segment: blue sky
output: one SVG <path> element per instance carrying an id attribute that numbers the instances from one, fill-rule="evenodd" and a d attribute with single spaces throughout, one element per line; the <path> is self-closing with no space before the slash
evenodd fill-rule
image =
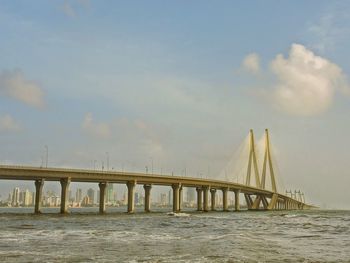
<path id="1" fill-rule="evenodd" d="M 49 165 L 91 168 L 94 159 L 101 165 L 109 152 L 112 165 L 117 169 L 144 170 L 153 158 L 155 169 L 180 174 L 185 167 L 193 177 L 201 173 L 213 177 L 218 176 L 239 147 L 251 127 L 260 136 L 265 128 L 270 128 L 280 170 L 287 188 L 303 189 L 312 202 L 333 207 L 349 207 L 345 200 L 350 197 L 345 188 L 350 182 L 347 170 L 350 128 L 349 119 L 349 86 L 347 78 L 350 72 L 349 57 L 349 3 L 342 1 L 113 1 L 72 0 L 68 1 L 0 1 L 0 163 L 40 165 L 45 145 L 49 145 Z M 5 192 L 14 184 L 1 182 L 0 191 Z"/>

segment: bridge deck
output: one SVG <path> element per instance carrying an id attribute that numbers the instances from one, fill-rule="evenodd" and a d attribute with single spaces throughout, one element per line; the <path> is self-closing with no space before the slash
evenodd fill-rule
<path id="1" fill-rule="evenodd" d="M 227 189 L 230 191 L 240 190 L 241 193 L 255 195 L 262 195 L 271 198 L 274 192 L 267 190 L 232 182 L 208 179 L 204 179 L 191 177 L 186 177 L 163 175 L 127 172 L 109 171 L 102 171 L 78 169 L 56 168 L 46 168 L 22 166 L 8 166 L 0 165 L 0 179 L 11 180 L 34 180 L 43 179 L 47 181 L 58 181 L 65 178 L 69 178 L 73 182 L 94 182 L 98 183 L 102 182 L 115 183 L 126 183 L 130 181 L 136 182 L 138 184 L 146 184 L 170 186 L 176 184 L 180 184 L 185 187 L 207 187 L 217 189 Z M 279 199 L 288 200 L 292 200 L 301 204 L 303 203 L 295 200 L 288 196 L 278 193 L 277 194 Z"/>

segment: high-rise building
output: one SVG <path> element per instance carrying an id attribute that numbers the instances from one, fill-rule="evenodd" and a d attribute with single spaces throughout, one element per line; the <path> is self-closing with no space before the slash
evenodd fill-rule
<path id="1" fill-rule="evenodd" d="M 139 201 L 140 195 L 138 192 L 135 192 L 134 195 L 134 203 L 137 205 L 141 204 L 140 203 L 140 199 Z"/>
<path id="2" fill-rule="evenodd" d="M 106 189 L 106 202 L 109 203 L 114 203 L 115 199 L 114 201 L 114 188 L 112 183 L 108 183 Z"/>
<path id="3" fill-rule="evenodd" d="M 167 205 L 167 197 L 166 193 L 161 193 L 160 196 L 160 205 L 164 206 Z"/>
<path id="4" fill-rule="evenodd" d="M 80 203 L 81 202 L 83 197 L 82 194 L 82 189 L 78 188 L 76 191 L 76 197 L 75 201 L 78 203 Z"/>
<path id="5" fill-rule="evenodd" d="M 19 206 L 20 202 L 20 189 L 17 187 L 13 189 L 11 204 L 13 206 Z"/>
<path id="6" fill-rule="evenodd" d="M 172 204 L 172 190 L 169 190 L 168 201 L 168 205 Z"/>
<path id="7" fill-rule="evenodd" d="M 97 202 L 99 205 L 100 201 L 100 192 L 101 191 L 97 190 Z"/>
<path id="8" fill-rule="evenodd" d="M 75 201 L 73 195 L 72 196 L 72 191 L 70 188 L 68 191 L 68 198 L 69 202 L 74 202 Z"/>
<path id="9" fill-rule="evenodd" d="M 27 206 L 31 206 L 33 204 L 33 200 L 32 193 L 27 189 L 21 193 L 23 193 L 23 196 L 22 205 Z"/>
<path id="10" fill-rule="evenodd" d="M 91 205 L 91 203 L 90 199 L 88 195 L 84 196 L 83 200 L 82 198 L 81 206 L 87 206 Z"/>
<path id="11" fill-rule="evenodd" d="M 89 204 L 94 204 L 95 200 L 95 190 L 91 188 L 90 187 L 87 191 L 87 195 L 89 198 Z"/>
<path id="12" fill-rule="evenodd" d="M 32 192 L 31 198 L 32 196 L 31 205 L 33 205 L 35 204 L 35 197 L 36 193 L 34 192 Z"/>
<path id="13" fill-rule="evenodd" d="M 195 201 L 196 192 L 195 188 L 191 187 L 187 188 L 187 196 L 186 201 L 189 203 L 194 203 Z"/>

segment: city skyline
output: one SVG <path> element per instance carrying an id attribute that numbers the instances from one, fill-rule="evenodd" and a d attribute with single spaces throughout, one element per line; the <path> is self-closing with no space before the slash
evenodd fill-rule
<path id="1" fill-rule="evenodd" d="M 0 197 L 0 205 L 6 205 L 14 207 L 33 207 L 35 202 L 35 190 L 33 189 L 21 188 L 17 186 L 8 193 L 7 197 Z M 78 187 L 68 189 L 68 199 L 70 207 L 75 207 L 98 206 L 99 202 L 99 190 L 91 188 L 91 187 L 84 191 L 81 187 Z M 117 197 L 117 190 L 113 187 L 118 184 L 108 184 L 108 189 L 105 196 L 106 204 L 108 206 L 127 206 L 127 194 L 126 190 Z M 153 205 L 162 206 L 172 206 L 172 191 L 166 189 L 160 190 L 155 187 L 157 191 L 151 195 L 151 201 Z M 43 191 L 42 204 L 45 207 L 59 207 L 61 202 L 61 197 L 59 191 L 56 191 L 49 187 L 47 187 L 46 191 Z M 186 187 L 182 199 L 185 205 L 189 205 L 194 208 L 196 204 L 196 197 L 195 188 L 190 188 Z M 134 192 L 135 205 L 143 207 L 145 195 L 141 188 Z M 220 196 L 216 194 L 217 204 L 222 206 L 222 200 Z M 235 199 L 231 196 L 229 200 L 232 206 Z"/>

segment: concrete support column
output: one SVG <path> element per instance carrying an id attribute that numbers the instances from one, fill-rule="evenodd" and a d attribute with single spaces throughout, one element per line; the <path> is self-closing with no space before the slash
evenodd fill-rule
<path id="1" fill-rule="evenodd" d="M 240 199 L 239 201 L 240 190 L 236 190 L 234 191 L 235 195 L 235 211 L 239 211 L 240 209 Z"/>
<path id="2" fill-rule="evenodd" d="M 223 211 L 228 211 L 228 188 L 224 188 L 222 189 L 223 195 Z"/>
<path id="3" fill-rule="evenodd" d="M 209 199 L 209 188 L 208 186 L 204 186 L 203 189 L 203 208 L 204 212 L 208 212 L 209 210 L 209 205 L 208 207 Z"/>
<path id="4" fill-rule="evenodd" d="M 145 212 L 150 212 L 150 198 L 152 185 L 144 185 L 145 195 L 144 206 L 145 204 L 144 210 L 145 208 Z"/>
<path id="5" fill-rule="evenodd" d="M 213 211 L 217 210 L 215 209 L 216 203 L 216 189 L 210 189 L 211 197 L 211 210 Z"/>
<path id="6" fill-rule="evenodd" d="M 182 185 L 179 189 L 179 211 L 181 211 L 182 204 L 183 200 L 183 188 Z"/>
<path id="7" fill-rule="evenodd" d="M 60 213 L 63 214 L 69 213 L 68 212 L 68 197 L 69 199 L 68 193 L 69 187 L 71 180 L 70 178 L 63 178 L 60 180 L 61 188 L 61 198 Z"/>
<path id="8" fill-rule="evenodd" d="M 180 185 L 178 184 L 174 184 L 172 185 L 173 195 L 173 211 L 174 213 L 179 212 L 179 199 Z"/>
<path id="9" fill-rule="evenodd" d="M 203 191 L 201 187 L 197 187 L 196 189 L 197 193 L 197 211 L 202 211 L 203 209 L 202 194 Z"/>
<path id="10" fill-rule="evenodd" d="M 42 194 L 42 190 L 44 183 L 44 179 L 37 179 L 39 180 L 35 180 L 35 186 L 36 190 L 35 199 L 35 208 L 34 210 L 35 214 L 39 214 L 41 213 L 40 208 L 41 208 Z"/>
<path id="11" fill-rule="evenodd" d="M 105 192 L 107 184 L 106 182 L 100 182 L 99 185 L 100 196 L 99 201 L 99 213 L 102 214 L 106 212 L 105 198 L 106 196 Z"/>
<path id="12" fill-rule="evenodd" d="M 134 213 L 134 205 L 135 207 L 134 200 L 134 195 L 136 182 L 134 181 L 129 181 L 127 182 L 128 194 L 128 207 L 127 212 L 130 213 Z"/>

